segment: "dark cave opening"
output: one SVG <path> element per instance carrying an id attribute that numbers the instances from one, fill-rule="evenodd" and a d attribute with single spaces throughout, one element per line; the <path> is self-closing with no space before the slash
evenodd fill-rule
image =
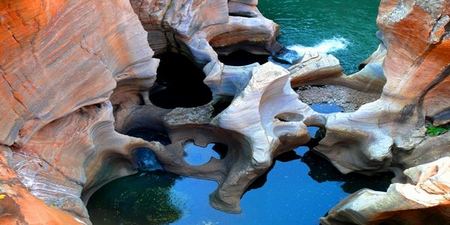
<path id="1" fill-rule="evenodd" d="M 226 65 L 235 66 L 243 66 L 255 63 L 263 64 L 267 62 L 268 62 L 268 55 L 261 55 L 253 54 L 247 51 L 242 50 L 238 50 L 228 54 L 219 54 L 219 60 Z M 217 51 L 215 52 L 219 52 L 221 51 Z"/>
<path id="2" fill-rule="evenodd" d="M 153 141 L 157 141 L 164 145 L 168 145 L 172 143 L 167 133 L 163 131 L 149 128 L 136 128 L 127 132 L 126 135 L 144 139 L 145 140 L 150 142 Z"/>
<path id="3" fill-rule="evenodd" d="M 203 82 L 205 75 L 202 70 L 198 67 L 187 57 L 181 54 L 169 52 L 166 52 L 154 57 L 161 59 L 157 72 L 157 78 L 154 86 L 150 91 L 149 97 L 151 102 L 155 105 L 162 108 L 169 109 L 178 108 L 176 107 L 189 108 L 204 105 L 212 100 L 212 94 L 209 88 Z"/>

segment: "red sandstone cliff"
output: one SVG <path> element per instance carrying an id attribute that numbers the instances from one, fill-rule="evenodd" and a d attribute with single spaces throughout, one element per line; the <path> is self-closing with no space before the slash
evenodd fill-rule
<path id="1" fill-rule="evenodd" d="M 0 185 L 0 192 L 6 195 L 6 199 L 0 200 L 0 219 L 3 223 L 10 224 L 17 220 L 19 224 L 67 224 L 76 223 L 72 218 L 56 208 L 66 209 L 81 219 L 87 221 L 87 214 L 79 197 L 85 184 L 91 181 L 94 169 L 85 172 L 85 166 L 96 160 L 103 154 L 98 146 L 102 145 L 99 141 L 104 130 L 114 137 L 112 109 L 109 99 L 118 81 L 140 79 L 143 86 L 150 87 L 155 78 L 158 61 L 151 58 L 153 54 L 147 42 L 147 35 L 127 0 L 102 1 L 88 0 L 81 1 L 63 0 L 56 1 L 42 0 L 0 1 L 0 143 L 2 147 L 2 181 L 14 180 L 14 188 L 3 181 Z M 123 146 L 114 146 L 118 150 L 108 149 L 109 154 L 118 154 Z M 35 198 L 30 192 L 46 201 L 47 207 L 42 201 Z M 39 189 L 39 183 L 44 184 L 45 190 Z M 24 188 L 18 180 L 25 184 L 28 189 Z M 9 167 L 15 168 L 17 175 Z"/>

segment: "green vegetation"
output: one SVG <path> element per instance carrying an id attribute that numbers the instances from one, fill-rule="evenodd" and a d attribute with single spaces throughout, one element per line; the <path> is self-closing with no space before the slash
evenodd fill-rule
<path id="1" fill-rule="evenodd" d="M 450 130 L 450 125 L 439 126 L 435 126 L 431 124 L 430 124 L 426 126 L 427 130 L 427 135 L 433 137 L 438 136 L 444 134 Z"/>

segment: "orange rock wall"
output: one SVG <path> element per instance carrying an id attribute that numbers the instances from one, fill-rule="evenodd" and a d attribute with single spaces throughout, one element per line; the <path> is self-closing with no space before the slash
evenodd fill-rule
<path id="1" fill-rule="evenodd" d="M 159 61 L 152 58 L 153 52 L 148 45 L 147 34 L 133 10 L 128 0 L 99 1 L 95 0 L 5 0 L 0 2 L 0 154 L 2 158 L 0 168 L 0 194 L 5 196 L 0 202 L 0 224 L 77 224 L 83 221 L 89 225 L 88 215 L 80 196 L 84 187 L 111 179 L 119 174 L 126 175 L 130 173 L 128 161 L 125 169 L 118 163 L 117 168 L 110 170 L 105 169 L 111 159 L 119 155 L 126 159 L 132 144 L 142 144 L 140 141 L 114 132 L 112 106 L 109 101 L 112 92 L 135 93 L 152 86 Z M 134 83 L 133 87 L 129 89 L 129 83 Z M 60 210 L 67 210 L 71 215 Z"/>
<path id="2" fill-rule="evenodd" d="M 81 1 L 42 1 L 38 0 L 26 1 L 10 1 L 0 2 L 0 106 L 0 143 L 5 145 L 24 144 L 37 131 L 53 120 L 63 117 L 83 106 L 104 102 L 108 99 L 116 85 L 116 79 L 136 76 L 152 78 L 156 73 L 156 66 L 152 67 L 152 52 L 146 42 L 146 34 L 127 0 L 104 1 L 85 0 Z"/>

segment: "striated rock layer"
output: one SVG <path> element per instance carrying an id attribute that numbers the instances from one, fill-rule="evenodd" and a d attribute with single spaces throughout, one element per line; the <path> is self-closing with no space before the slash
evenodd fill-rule
<path id="1" fill-rule="evenodd" d="M 115 90 L 127 93 L 149 88 L 155 79 L 158 61 L 152 58 L 153 53 L 147 43 L 147 35 L 127 0 L 100 1 L 90 0 L 80 1 L 64 0 L 56 1 L 36 0 L 28 1 L 0 1 L 0 4 L 0 124 L 0 144 L 13 152 L 1 151 L 2 155 L 8 154 L 10 159 L 2 164 L 3 176 L 16 177 L 14 182 L 21 181 L 22 185 L 17 184 L 17 189 L 12 190 L 10 185 L 2 179 L 0 192 L 7 197 L 0 201 L 0 219 L 3 224 L 72 224 L 82 222 L 89 223 L 88 216 L 80 197 L 82 190 L 94 183 L 101 182 L 120 175 L 129 174 L 131 168 L 114 162 L 115 157 L 126 161 L 131 145 L 138 144 L 139 140 L 114 133 L 112 109 L 109 99 L 117 85 L 124 88 Z M 67 210 L 76 217 L 76 221 L 66 214 L 56 208 Z M 133 80 L 133 88 L 126 88 L 126 83 Z M 109 162 L 117 165 L 105 170 Z M 18 175 L 11 175 L 10 168 L 14 169 Z M 45 201 L 47 205 L 36 199 L 33 195 Z"/>

